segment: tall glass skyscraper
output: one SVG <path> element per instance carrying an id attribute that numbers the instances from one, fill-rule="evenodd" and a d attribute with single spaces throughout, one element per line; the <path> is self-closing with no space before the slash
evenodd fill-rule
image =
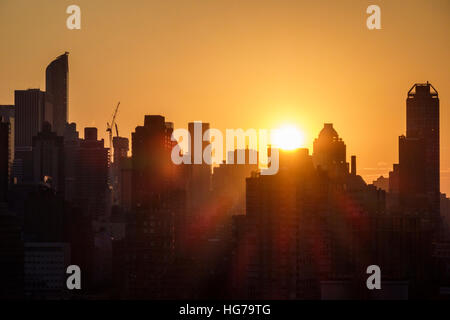
<path id="1" fill-rule="evenodd" d="M 52 125 L 52 130 L 56 132 L 58 136 L 64 136 L 64 129 L 68 119 L 68 52 L 65 52 L 50 63 L 46 69 L 46 108 L 48 114 L 51 114 L 51 118 L 47 117 Z"/>

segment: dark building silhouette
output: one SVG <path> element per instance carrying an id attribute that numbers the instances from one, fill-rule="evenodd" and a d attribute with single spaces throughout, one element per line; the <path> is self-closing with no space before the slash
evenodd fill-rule
<path id="1" fill-rule="evenodd" d="M 221 204 L 220 210 L 224 210 L 227 216 L 240 215 L 245 214 L 245 179 L 251 176 L 251 173 L 258 170 L 258 163 L 254 164 L 250 163 L 251 154 L 257 160 L 258 155 L 256 150 L 244 149 L 246 150 L 242 150 L 245 154 L 245 164 L 237 164 L 237 153 L 241 150 L 236 150 L 233 152 L 229 152 L 228 157 L 233 157 L 234 161 L 233 164 L 228 163 L 223 163 L 219 166 L 214 168 L 212 179 L 212 186 L 213 196 L 216 202 Z"/>
<path id="2" fill-rule="evenodd" d="M 166 190 L 172 187 L 174 171 L 175 166 L 171 160 L 171 153 L 174 142 L 170 140 L 173 130 L 173 124 L 165 122 L 165 118 L 161 116 L 145 116 L 144 126 L 138 126 L 132 134 L 133 190 L 133 200 L 135 208 L 142 208 L 149 207 L 152 203 L 153 199 Z"/>
<path id="3" fill-rule="evenodd" d="M 0 115 L 0 203 L 6 202 L 7 198 L 8 184 L 9 180 L 10 152 L 10 148 L 9 144 L 10 140 L 10 126 L 8 122 L 3 122 L 3 119 Z"/>
<path id="4" fill-rule="evenodd" d="M 426 175 L 425 150 L 425 141 L 421 138 L 408 138 L 404 136 L 399 136 L 399 162 L 400 166 L 399 177 L 399 189 L 401 197 L 401 203 L 404 208 L 408 208 L 410 210 L 418 209 L 425 210 L 430 208 L 427 208 Z"/>
<path id="5" fill-rule="evenodd" d="M 108 185 L 108 175 L 109 161 L 108 148 L 104 148 L 104 140 L 97 140 L 97 128 L 85 128 L 84 133 L 84 139 L 80 139 L 78 151 L 76 156 L 75 171 L 75 196 L 74 201 L 78 202 L 87 215 L 94 219 L 104 219 L 106 214 Z"/>
<path id="6" fill-rule="evenodd" d="M 76 123 L 69 123 L 71 124 L 66 124 L 64 136 L 64 166 L 65 188 L 65 200 L 72 201 L 76 196 L 76 179 L 77 175 L 76 170 L 76 163 L 77 163 L 79 147 L 80 143 L 79 134 L 76 128 Z"/>
<path id="7" fill-rule="evenodd" d="M 38 134 L 38 132 L 42 130 L 42 126 L 46 119 L 45 97 L 45 93 L 37 89 L 31 89 L 27 90 L 15 90 L 15 155 L 14 159 L 15 163 L 13 173 L 14 178 L 19 182 L 23 181 L 30 182 L 33 180 L 32 157 L 32 138 Z"/>
<path id="8" fill-rule="evenodd" d="M 313 153 L 312 157 L 315 166 L 323 169 L 333 176 L 344 175 L 342 174 L 348 173 L 348 164 L 346 161 L 346 146 L 332 125 L 334 124 L 326 123 L 320 133 L 318 138 L 313 142 Z M 355 171 L 356 169 L 356 158 L 355 160 Z"/>
<path id="9" fill-rule="evenodd" d="M 63 242 L 67 240 L 67 219 L 64 200 L 62 196 L 58 196 L 49 186 L 43 183 L 37 184 L 28 184 L 27 193 L 24 204 L 24 238 L 26 242 Z"/>
<path id="10" fill-rule="evenodd" d="M 415 84 L 408 93 L 407 102 L 407 138 L 418 138 L 424 140 L 425 148 L 425 161 L 426 181 L 425 190 L 432 195 L 439 194 L 440 186 L 440 142 L 439 138 L 440 134 L 439 115 L 439 102 L 438 91 L 429 83 L 424 84 Z"/>
<path id="11" fill-rule="evenodd" d="M 376 241 L 377 221 L 385 216 L 385 192 L 367 185 L 360 176 L 356 175 L 356 164 L 354 160 L 353 170 L 349 173 L 345 157 L 345 145 L 331 126 L 325 126 L 315 144 L 315 158 L 309 155 L 307 148 L 288 152 L 280 150 L 279 171 L 276 175 L 265 176 L 254 173 L 251 178 L 247 178 L 246 202 L 247 208 L 246 217 L 235 221 L 235 231 L 241 242 L 234 246 L 234 260 L 247 266 L 238 266 L 235 270 L 247 269 L 246 289 L 248 298 L 267 299 L 317 299 L 330 297 L 329 285 L 343 284 L 351 289 L 351 295 L 342 298 L 368 298 L 362 277 L 365 268 L 376 260 Z"/>
<path id="12" fill-rule="evenodd" d="M 120 182 L 119 199 L 119 203 L 123 210 L 127 212 L 130 212 L 133 206 L 132 195 L 133 175 L 132 162 L 132 158 L 128 157 L 128 158 L 122 160 L 120 170 Z"/>
<path id="13" fill-rule="evenodd" d="M 9 178 L 11 179 L 12 168 L 14 159 L 15 151 L 15 106 L 13 105 L 0 105 L 0 117 L 4 118 L 3 119 L 3 122 L 5 122 L 9 123 L 9 132 L 10 130 L 9 139 Z"/>
<path id="14" fill-rule="evenodd" d="M 47 120 L 52 124 L 53 129 L 57 134 L 59 136 L 63 136 L 68 118 L 68 83 L 69 79 L 68 70 L 68 51 L 58 57 L 47 66 L 46 71 L 46 102 L 49 113 Z"/>
<path id="15" fill-rule="evenodd" d="M 122 174 L 122 170 L 124 167 L 124 163 L 127 159 L 129 148 L 129 142 L 128 138 L 121 137 L 115 136 L 117 137 L 113 137 L 113 141 L 114 155 L 113 163 L 111 165 L 112 173 L 111 177 L 113 178 L 111 182 L 113 190 L 113 204 L 122 203 L 121 195 L 122 187 L 122 181 L 123 179 Z"/>
<path id="16" fill-rule="evenodd" d="M 120 137 L 116 136 L 118 137 L 113 137 L 114 158 L 114 163 L 120 163 L 120 161 L 126 158 L 129 150 L 129 142 L 128 138 Z"/>
<path id="17" fill-rule="evenodd" d="M 64 196 L 64 187 L 65 183 L 64 170 L 64 137 L 57 136 L 56 132 L 52 132 L 50 123 L 45 122 L 42 130 L 37 136 L 33 137 L 33 174 L 35 183 L 44 182 L 57 192 Z"/>
<path id="18" fill-rule="evenodd" d="M 406 102 L 407 112 L 407 127 L 406 138 L 400 138 L 399 150 L 400 166 L 400 191 L 402 198 L 421 197 L 427 197 L 429 202 L 430 208 L 436 218 L 439 216 L 440 181 L 440 150 L 439 133 L 440 129 L 439 124 L 439 102 L 438 91 L 429 83 L 424 84 L 416 84 L 409 90 Z"/>
<path id="19" fill-rule="evenodd" d="M 353 175 L 356 175 L 357 174 L 356 157 L 357 156 L 353 155 L 351 157 L 351 169 L 350 173 Z"/>
<path id="20" fill-rule="evenodd" d="M 62 195 L 57 195 L 54 190 L 44 183 L 37 184 L 28 184 L 28 190 L 24 205 L 24 227 L 23 231 L 24 243 L 24 261 L 23 265 L 24 275 L 24 294 L 27 299 L 60 299 L 64 298 L 66 290 L 65 281 L 66 278 L 65 271 L 70 262 L 69 223 L 65 202 Z"/>
<path id="21" fill-rule="evenodd" d="M 297 150 L 286 155 L 280 152 L 280 166 L 278 174 L 273 176 L 260 176 L 256 174 L 247 180 L 247 188 L 246 192 L 247 202 L 247 238 L 248 244 L 244 244 L 248 249 L 247 267 L 248 271 L 248 298 L 253 299 L 257 298 L 268 299 L 295 299 L 300 294 L 297 285 L 298 258 L 299 253 L 297 249 L 299 241 L 297 229 L 300 206 L 297 202 L 297 174 L 300 168 L 310 173 L 314 171 L 312 160 L 305 150 Z M 318 288 L 316 284 L 315 290 L 318 297 Z"/>
<path id="22" fill-rule="evenodd" d="M 186 166 L 186 181 L 187 213 L 188 219 L 198 219 L 198 215 L 202 210 L 202 206 L 204 206 L 209 193 L 211 192 L 211 165 L 206 163 L 203 158 L 204 151 L 210 143 L 210 137 L 206 135 L 210 127 L 209 123 L 195 122 L 190 122 L 188 125 L 188 131 L 190 135 L 190 141 L 188 141 L 189 148 L 190 164 Z M 196 152 L 201 155 L 200 160 L 194 156 Z"/>
<path id="23" fill-rule="evenodd" d="M 429 82 L 425 84 L 416 84 L 409 90 L 406 101 L 407 121 L 407 129 L 406 136 L 399 136 L 399 164 L 394 166 L 394 170 L 390 172 L 389 183 L 388 207 L 392 218 L 394 232 L 397 236 L 391 251 L 395 253 L 386 262 L 393 274 L 401 274 L 408 280 L 410 298 L 431 297 L 435 288 L 433 259 L 432 255 L 433 241 L 441 237 L 440 200 L 440 166 L 439 159 L 440 155 L 439 128 L 439 99 L 437 91 Z"/>
<path id="24" fill-rule="evenodd" d="M 181 187 L 180 172 L 181 167 L 174 165 L 171 159 L 171 152 L 175 142 L 171 141 L 173 129 L 173 124 L 165 121 L 163 116 L 152 115 L 145 117 L 144 126 L 138 126 L 132 134 L 132 214 L 129 221 L 125 240 L 114 244 L 114 262 L 123 261 L 118 266 L 115 262 L 114 276 L 119 287 L 124 288 L 120 295 L 130 298 L 163 298 L 173 291 L 173 284 L 169 271 L 175 260 L 175 248 L 178 237 L 176 233 L 176 227 L 184 215 L 185 197 L 184 191 Z"/>
<path id="25" fill-rule="evenodd" d="M 400 176 L 399 164 L 394 164 L 393 166 L 393 170 L 389 172 L 389 193 L 393 194 L 398 195 L 400 191 L 400 180 L 399 176 Z"/>
<path id="26" fill-rule="evenodd" d="M 389 192 L 389 178 L 383 177 L 385 176 L 381 176 L 374 180 L 372 184 L 379 189 L 386 191 L 384 192 Z"/>

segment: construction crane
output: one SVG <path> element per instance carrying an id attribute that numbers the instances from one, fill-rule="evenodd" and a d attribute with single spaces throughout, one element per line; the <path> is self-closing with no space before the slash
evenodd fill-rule
<path id="1" fill-rule="evenodd" d="M 109 134 L 109 143 L 110 153 L 111 155 L 112 147 L 112 141 L 113 129 L 116 124 L 115 122 L 117 114 L 119 108 L 120 102 L 118 102 L 118 103 L 113 114 L 113 116 L 110 124 L 107 121 L 107 128 L 106 130 Z M 118 132 L 117 127 L 116 125 L 116 130 L 118 136 Z"/>

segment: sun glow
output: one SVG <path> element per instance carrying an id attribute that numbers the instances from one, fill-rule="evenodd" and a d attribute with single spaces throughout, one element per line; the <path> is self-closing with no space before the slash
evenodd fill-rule
<path id="1" fill-rule="evenodd" d="M 273 131 L 272 136 L 272 145 L 277 148 L 285 150 L 292 150 L 304 147 L 305 143 L 305 138 L 303 132 L 296 127 L 291 125 L 285 125 Z"/>

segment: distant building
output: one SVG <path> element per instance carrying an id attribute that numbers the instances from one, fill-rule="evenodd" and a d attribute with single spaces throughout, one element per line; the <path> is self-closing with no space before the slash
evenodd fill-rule
<path id="1" fill-rule="evenodd" d="M 37 134 L 37 136 L 33 137 L 33 170 L 34 182 L 37 183 L 44 182 L 48 184 L 56 191 L 64 195 L 65 178 L 64 175 L 64 138 L 51 131 L 51 124 L 45 121 L 42 131 Z"/>
<path id="2" fill-rule="evenodd" d="M 0 115 L 0 203 L 6 202 L 7 198 L 8 185 L 9 181 L 10 153 L 10 148 L 9 144 L 10 140 L 10 126 L 8 122 L 3 122 Z"/>
<path id="3" fill-rule="evenodd" d="M 309 155 L 307 148 L 288 152 L 280 150 L 279 171 L 276 175 L 265 176 L 254 173 L 251 178 L 247 178 L 245 223 L 241 222 L 234 226 L 240 228 L 239 236 L 241 244 L 237 243 L 234 250 L 246 258 L 233 256 L 238 263 L 246 263 L 247 273 L 247 297 L 261 299 L 319 299 L 323 293 L 322 283 L 346 283 L 351 289 L 351 297 L 367 298 L 362 277 L 366 267 L 377 257 L 376 233 L 384 228 L 376 222 L 385 216 L 385 191 L 378 190 L 373 186 L 368 186 L 361 177 L 356 174 L 356 162 L 354 158 L 351 173 L 345 161 L 345 145 L 331 126 L 326 126 L 316 141 L 315 157 Z"/>
<path id="4" fill-rule="evenodd" d="M 65 200 L 72 201 L 76 196 L 76 179 L 77 175 L 76 170 L 76 165 L 78 157 L 79 148 L 80 144 L 79 133 L 76 129 L 76 123 L 71 123 L 66 125 L 64 135 L 64 166 L 65 188 Z"/>
<path id="5" fill-rule="evenodd" d="M 63 136 L 68 118 L 68 91 L 69 87 L 68 83 L 69 79 L 68 70 L 68 51 L 58 57 L 49 64 L 46 69 L 46 104 L 50 114 L 47 119 L 52 125 L 53 129 L 57 134 L 59 136 Z"/>
<path id="6" fill-rule="evenodd" d="M 317 285 L 319 266 L 314 270 L 309 267 L 311 260 L 302 260 L 301 255 L 307 257 L 310 252 L 306 246 L 300 249 L 301 237 L 304 237 L 305 245 L 309 235 L 305 231 L 300 235 L 299 225 L 300 216 L 307 213 L 303 212 L 313 207 L 314 199 L 303 192 L 303 186 L 298 185 L 302 179 L 299 174 L 301 170 L 310 176 L 315 170 L 310 156 L 302 150 L 298 150 L 285 155 L 280 152 L 280 169 L 277 175 L 266 176 L 255 174 L 246 180 L 246 235 L 240 238 L 249 239 L 242 245 L 247 248 L 246 259 L 248 298 L 253 299 L 282 299 L 315 298 L 320 297 Z M 308 186 L 313 187 L 313 180 L 308 180 Z M 302 268 L 302 274 L 297 273 Z"/>
<path id="7" fill-rule="evenodd" d="M 143 126 L 138 126 L 132 134 L 132 213 L 130 217 L 125 240 L 114 244 L 114 261 L 120 261 L 120 265 L 114 264 L 114 278 L 118 279 L 119 287 L 125 288 L 119 295 L 131 298 L 160 298 L 167 297 L 169 291 L 173 292 L 167 284 L 171 279 L 167 270 L 174 264 L 175 254 L 175 246 L 180 244 L 179 240 L 178 227 L 184 217 L 185 195 L 182 186 L 180 173 L 181 167 L 174 164 L 171 159 L 171 152 L 175 142 L 171 141 L 173 125 L 165 121 L 164 116 L 152 115 L 146 115 Z"/>
<path id="8" fill-rule="evenodd" d="M 429 209 L 428 205 L 426 187 L 426 174 L 425 151 L 425 141 L 421 138 L 408 138 L 402 135 L 399 139 L 399 183 L 400 199 L 402 206 L 406 209 L 413 210 L 420 209 L 423 211 Z"/>
<path id="9" fill-rule="evenodd" d="M 113 137 L 114 158 L 114 163 L 118 163 L 122 160 L 126 158 L 129 150 L 129 142 L 128 138 L 121 137 L 115 136 L 117 137 Z"/>
<path id="10" fill-rule="evenodd" d="M 190 165 L 186 165 L 186 189 L 187 211 L 187 219 L 193 219 L 202 218 L 197 215 L 202 211 L 202 207 L 206 204 L 208 196 L 211 191 L 211 185 L 212 167 L 203 160 L 203 154 L 210 142 L 209 136 L 205 137 L 205 135 L 210 128 L 210 123 L 194 122 L 190 122 L 188 125 L 188 129 L 190 136 L 190 141 L 188 141 L 190 155 Z M 195 157 L 195 153 L 202 156 L 199 160 Z"/>
<path id="11" fill-rule="evenodd" d="M 245 179 L 251 176 L 251 173 L 258 170 L 258 163 L 252 164 L 250 162 L 251 153 L 257 159 L 258 155 L 256 150 L 244 149 L 246 150 L 236 150 L 228 154 L 228 157 L 233 157 L 235 161 L 232 163 L 224 163 L 219 166 L 214 168 L 212 179 L 212 186 L 213 196 L 216 202 L 221 204 L 221 208 L 218 208 L 226 211 L 228 217 L 235 215 L 241 215 L 245 213 Z M 245 164 L 237 164 L 237 153 L 241 151 L 245 152 Z"/>
<path id="12" fill-rule="evenodd" d="M 3 122 L 5 122 L 9 123 L 10 134 L 9 137 L 9 151 L 10 149 L 9 158 L 9 176 L 11 179 L 12 168 L 15 152 L 15 106 L 13 105 L 0 105 L 0 117 L 4 118 L 3 119 Z"/>
<path id="13" fill-rule="evenodd" d="M 400 175 L 399 164 L 394 164 L 393 166 L 393 170 L 389 172 L 389 193 L 392 193 L 398 195 L 400 192 Z"/>
<path id="14" fill-rule="evenodd" d="M 424 140 L 425 148 L 425 156 L 426 184 L 425 188 L 428 193 L 433 194 L 439 194 L 440 186 L 440 151 L 439 100 L 438 91 L 429 83 L 424 84 L 415 84 L 408 93 L 407 102 L 407 138 L 419 138 Z"/>
<path id="15" fill-rule="evenodd" d="M 442 229 L 443 234 L 442 237 L 444 241 L 449 241 L 450 243 L 450 198 L 448 198 L 446 194 L 441 194 L 440 203 L 440 211 L 442 219 L 443 228 Z"/>
<path id="16" fill-rule="evenodd" d="M 120 176 L 120 182 L 119 203 L 125 212 L 130 212 L 133 206 L 132 188 L 133 184 L 133 179 L 132 158 L 126 158 L 121 161 Z"/>
<path id="17" fill-rule="evenodd" d="M 23 147 L 30 148 L 32 145 L 32 137 L 42 130 L 43 123 L 46 119 L 45 98 L 45 92 L 41 91 L 38 89 L 30 89 L 26 90 L 15 90 L 15 105 L 16 109 L 15 116 L 16 122 L 15 139 L 15 143 L 18 148 Z M 16 150 L 20 152 L 20 149 Z"/>
<path id="18" fill-rule="evenodd" d="M 380 189 L 386 192 L 389 192 L 389 178 L 383 177 L 384 176 L 380 176 L 377 180 L 373 181 L 373 185 L 379 189 Z"/>
<path id="19" fill-rule="evenodd" d="M 29 182 L 33 181 L 32 156 L 32 138 L 38 134 L 38 132 L 42 130 L 42 126 L 46 119 L 45 97 L 45 93 L 37 89 L 30 89 L 26 90 L 15 90 L 15 153 L 13 171 L 13 177 L 18 182 L 24 181 Z"/>
<path id="20" fill-rule="evenodd" d="M 440 139 L 439 110 L 439 101 L 438 92 L 428 81 L 426 84 L 416 84 L 409 90 L 406 101 L 407 113 L 407 130 L 405 138 L 400 138 L 400 191 L 404 196 L 413 197 L 426 197 L 429 205 L 435 217 L 439 217 L 440 179 Z M 423 201 L 417 198 L 416 201 Z"/>
<path id="21" fill-rule="evenodd" d="M 86 213 L 93 219 L 97 219 L 104 218 L 106 214 L 108 186 L 109 150 L 104 147 L 104 140 L 97 140 L 97 128 L 85 128 L 84 133 L 84 139 L 79 139 L 79 146 L 76 159 L 75 168 L 75 196 L 74 201 L 77 201 Z"/>
<path id="22" fill-rule="evenodd" d="M 111 165 L 112 172 L 111 176 L 112 176 L 111 182 L 113 190 L 113 203 L 121 203 L 121 194 L 122 184 L 121 186 L 122 178 L 122 169 L 126 160 L 129 149 L 129 142 L 128 138 L 121 137 L 115 136 L 117 137 L 113 137 L 114 159 L 113 163 Z"/>
<path id="23" fill-rule="evenodd" d="M 174 143 L 171 139 L 173 127 L 167 126 L 163 116 L 145 116 L 144 126 L 138 126 L 132 134 L 132 156 L 133 178 L 133 198 L 134 206 L 138 208 L 147 208 L 151 206 L 153 199 L 162 193 L 173 188 L 174 174 L 179 167 L 174 165 L 171 159 L 171 153 Z"/>
<path id="24" fill-rule="evenodd" d="M 328 172 L 329 175 L 334 176 L 345 175 L 349 170 L 348 164 L 346 161 L 346 146 L 336 131 L 331 123 L 326 123 L 319 134 L 318 138 L 314 140 L 313 147 L 313 153 L 312 157 L 315 167 L 319 167 L 323 170 Z"/>

